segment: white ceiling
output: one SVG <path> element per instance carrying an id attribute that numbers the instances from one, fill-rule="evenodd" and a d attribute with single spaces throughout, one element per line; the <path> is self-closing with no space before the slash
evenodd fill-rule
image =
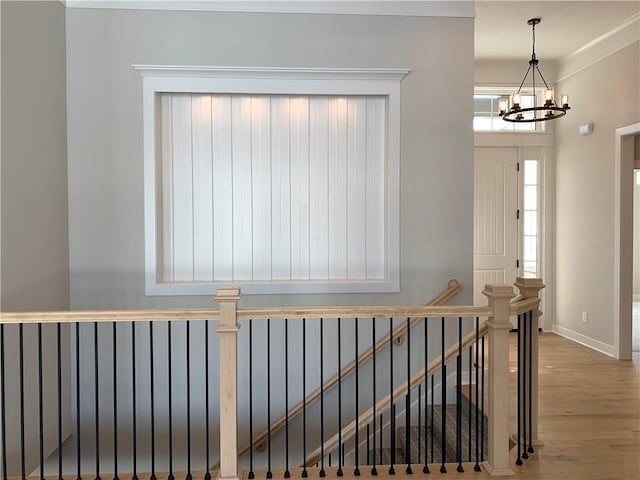
<path id="1" fill-rule="evenodd" d="M 526 23 L 529 18 L 541 17 L 543 22 L 536 27 L 536 53 L 542 60 L 554 60 L 572 53 L 596 38 L 609 32 L 640 12 L 640 1 L 494 1 L 476 0 L 475 39 L 475 57 L 481 59 L 520 59 L 529 57 L 531 53 L 531 27 Z"/>

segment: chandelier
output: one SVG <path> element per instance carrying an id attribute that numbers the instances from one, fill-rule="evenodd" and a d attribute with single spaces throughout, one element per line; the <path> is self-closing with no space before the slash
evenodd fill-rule
<path id="1" fill-rule="evenodd" d="M 541 22 L 541 18 L 533 18 L 528 20 L 527 24 L 532 26 L 532 53 L 528 68 L 517 92 L 510 97 L 510 101 L 506 100 L 501 100 L 499 104 L 499 114 L 505 121 L 514 122 L 536 122 L 556 119 L 565 115 L 570 108 L 567 94 L 562 94 L 559 106 L 555 101 L 554 89 L 549 87 L 542 74 L 538 66 L 539 62 L 536 56 L 535 49 L 535 26 Z M 530 73 L 531 73 L 532 95 L 533 101 L 532 106 L 523 106 L 521 90 Z M 545 103 L 540 106 L 536 106 L 536 72 L 538 73 L 545 87 Z"/>

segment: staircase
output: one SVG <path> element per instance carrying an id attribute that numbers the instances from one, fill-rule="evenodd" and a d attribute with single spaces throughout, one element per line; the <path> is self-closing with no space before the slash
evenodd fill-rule
<path id="1" fill-rule="evenodd" d="M 431 419 L 431 412 L 429 407 L 426 426 L 410 426 L 409 431 L 409 446 L 410 460 L 412 464 L 424 463 L 425 447 L 429 463 L 442 463 L 442 405 L 433 405 L 433 423 Z M 465 462 L 475 458 L 476 446 L 476 439 L 475 390 L 474 386 L 464 385 L 461 391 L 461 420 L 462 452 L 461 460 Z M 457 405 L 449 404 L 446 409 L 445 463 L 457 463 Z M 396 428 L 396 443 L 395 464 L 406 464 L 407 441 L 406 426 Z M 391 448 L 384 448 L 370 451 L 370 456 L 376 455 L 376 463 L 383 465 L 391 463 Z M 482 416 L 485 426 L 479 425 L 479 432 L 484 432 L 484 449 L 480 443 L 477 447 L 479 452 L 485 451 L 488 440 L 488 420 L 486 414 Z M 431 431 L 431 425 L 433 425 L 433 435 Z"/>

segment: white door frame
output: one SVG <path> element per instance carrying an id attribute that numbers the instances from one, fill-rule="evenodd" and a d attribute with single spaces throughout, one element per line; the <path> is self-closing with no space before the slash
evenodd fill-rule
<path id="1" fill-rule="evenodd" d="M 554 274 L 555 270 L 554 260 L 555 216 L 555 134 L 551 132 L 474 132 L 474 147 L 516 147 L 520 148 L 537 147 L 544 147 L 544 157 L 541 164 L 542 185 L 543 191 L 539 192 L 542 199 L 540 225 L 543 233 L 541 249 L 543 256 L 541 267 L 545 285 L 544 294 L 544 310 L 540 327 L 547 331 L 551 331 L 555 320 Z"/>
<path id="2" fill-rule="evenodd" d="M 634 136 L 640 133 L 640 122 L 616 129 L 615 136 L 614 181 L 614 273 L 613 284 L 614 302 L 613 309 L 614 331 L 614 354 L 617 359 L 631 359 L 632 351 L 632 300 L 633 278 L 633 181 L 634 159 Z"/>

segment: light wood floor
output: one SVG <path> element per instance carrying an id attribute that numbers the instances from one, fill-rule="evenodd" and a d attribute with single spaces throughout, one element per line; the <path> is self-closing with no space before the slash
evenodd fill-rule
<path id="1" fill-rule="evenodd" d="M 636 354 L 633 361 L 618 361 L 551 333 L 540 335 L 540 437 L 544 444 L 521 467 L 513 466 L 518 474 L 508 479 L 570 480 L 635 480 L 640 479 L 640 355 Z M 484 472 L 473 472 L 472 465 L 464 464 L 465 473 L 458 473 L 454 465 L 447 465 L 449 473 L 440 475 L 437 465 L 432 467 L 430 476 L 423 475 L 420 469 L 414 467 L 414 475 L 405 475 L 403 466 L 396 466 L 397 475 L 386 476 L 387 468 L 381 469 L 376 479 L 405 477 L 410 478 L 491 478 Z M 370 468 L 362 467 L 362 477 L 370 477 Z M 352 477 L 352 467 L 345 467 L 345 477 Z M 334 469 L 327 469 L 327 478 L 335 478 Z M 292 478 L 300 478 L 299 472 L 292 472 Z M 256 479 L 264 478 L 264 474 L 256 473 Z M 283 477 L 274 471 L 274 479 Z M 317 474 L 310 472 L 310 478 L 317 478 Z"/>

